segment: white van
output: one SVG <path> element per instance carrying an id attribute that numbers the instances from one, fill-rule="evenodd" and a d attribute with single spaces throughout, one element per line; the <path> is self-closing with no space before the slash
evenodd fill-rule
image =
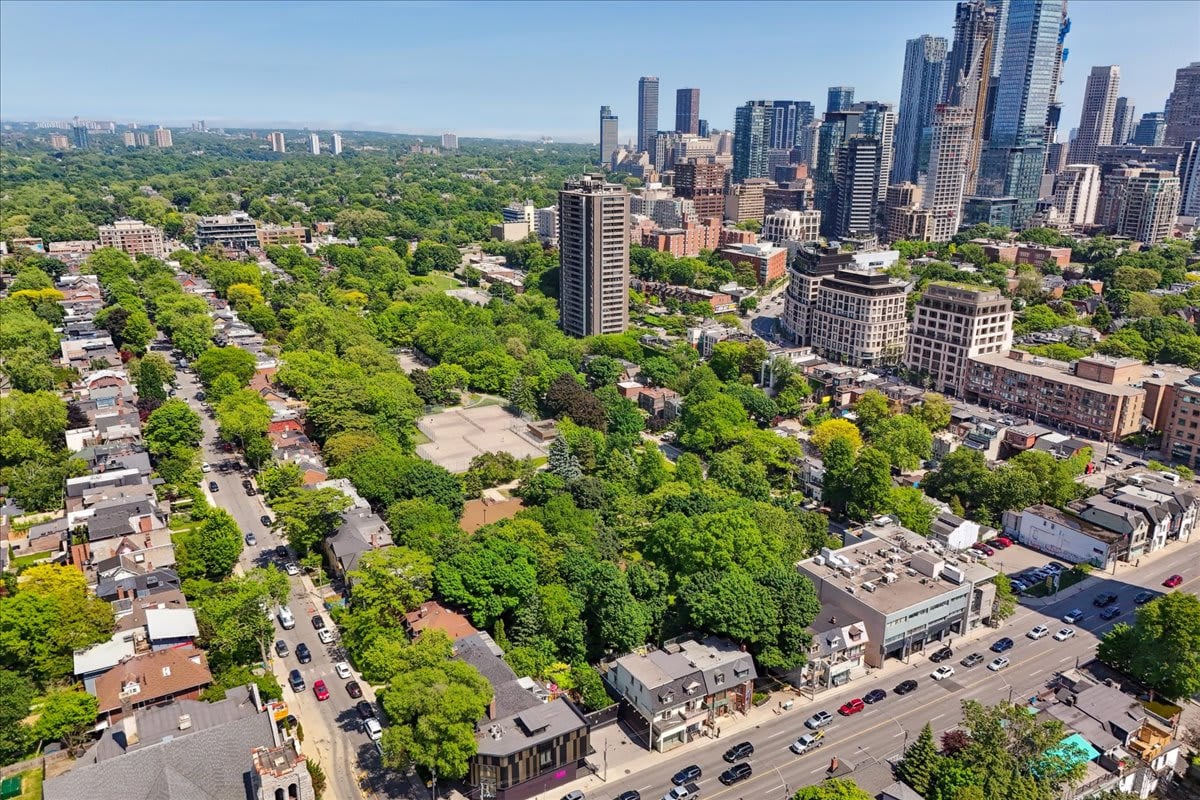
<path id="1" fill-rule="evenodd" d="M 288 630 L 292 629 L 296 626 L 295 618 L 290 609 L 285 606 L 280 606 L 277 612 L 278 621 L 283 629 Z"/>

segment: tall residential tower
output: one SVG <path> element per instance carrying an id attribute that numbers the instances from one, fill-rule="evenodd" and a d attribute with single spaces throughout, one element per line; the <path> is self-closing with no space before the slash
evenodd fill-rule
<path id="1" fill-rule="evenodd" d="M 568 180 L 559 194 L 560 278 L 560 324 L 564 331 L 575 336 L 583 336 L 624 332 L 628 326 L 629 254 L 630 245 L 629 196 L 623 186 L 605 183 L 603 174 L 588 174 L 576 179 Z"/>
<path id="2" fill-rule="evenodd" d="M 927 158 L 934 109 L 942 96 L 947 52 L 947 40 L 941 37 L 925 35 L 907 41 L 895 141 L 895 155 L 890 177 L 892 183 L 914 182 L 922 164 Z"/>
<path id="3" fill-rule="evenodd" d="M 1069 159 L 1071 164 L 1088 164 L 1097 163 L 1097 152 L 1099 147 L 1113 144 L 1113 128 L 1120 77 L 1120 66 L 1093 66 L 1087 80 L 1078 132 L 1070 146 Z"/>

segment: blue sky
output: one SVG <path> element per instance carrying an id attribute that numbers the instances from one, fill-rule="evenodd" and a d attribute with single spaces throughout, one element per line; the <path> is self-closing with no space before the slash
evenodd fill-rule
<path id="1" fill-rule="evenodd" d="M 701 115 L 715 127 L 731 127 L 734 106 L 751 98 L 811 100 L 823 112 L 826 86 L 854 85 L 859 99 L 898 100 L 904 41 L 925 32 L 950 38 L 954 3 L 938 1 L 762 3 L 589 2 L 477 3 L 67 3 L 6 1 L 0 4 L 0 117 L 7 119 L 89 118 L 184 124 L 201 117 L 213 125 L 281 126 L 473 135 L 596 141 L 598 106 L 610 104 L 619 117 L 621 142 L 634 133 L 637 77 L 647 74 L 661 77 L 660 128 L 673 128 L 674 90 L 688 85 L 701 88 Z M 1138 113 L 1161 109 L 1177 68 L 1200 58 L 1200 0 L 1070 0 L 1069 58 L 1065 69 L 1063 133 L 1077 124 L 1085 76 L 1092 65 L 1118 63 L 1122 68 L 1121 93 L 1133 99 Z"/>

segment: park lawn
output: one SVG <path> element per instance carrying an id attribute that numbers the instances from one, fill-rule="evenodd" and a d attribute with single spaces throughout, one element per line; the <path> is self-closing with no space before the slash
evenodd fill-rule
<path id="1" fill-rule="evenodd" d="M 462 288 L 463 284 L 454 278 L 446 274 L 437 272 L 432 272 L 427 275 L 414 277 L 413 282 L 417 285 L 429 285 L 441 291 Z"/>
<path id="2" fill-rule="evenodd" d="M 1060 577 L 1059 584 L 1059 591 L 1066 589 L 1078 583 L 1088 576 L 1079 571 L 1074 569 L 1070 569 L 1063 572 Z M 1051 592 L 1047 585 L 1043 582 L 1035 585 L 1023 593 L 1025 596 L 1034 597 L 1045 597 L 1050 596 Z"/>

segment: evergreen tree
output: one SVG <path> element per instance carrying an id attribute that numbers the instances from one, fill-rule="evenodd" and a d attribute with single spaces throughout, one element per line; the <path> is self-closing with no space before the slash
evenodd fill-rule
<path id="1" fill-rule="evenodd" d="M 934 741 L 931 725 L 927 723 L 914 743 L 908 747 L 896 768 L 897 776 L 919 794 L 925 796 L 929 790 L 938 766 L 939 758 Z"/>
<path id="2" fill-rule="evenodd" d="M 551 445 L 548 458 L 548 466 L 551 473 L 567 481 L 574 480 L 582 476 L 582 472 L 578 460 L 570 451 L 568 444 L 562 436 L 558 436 Z"/>

